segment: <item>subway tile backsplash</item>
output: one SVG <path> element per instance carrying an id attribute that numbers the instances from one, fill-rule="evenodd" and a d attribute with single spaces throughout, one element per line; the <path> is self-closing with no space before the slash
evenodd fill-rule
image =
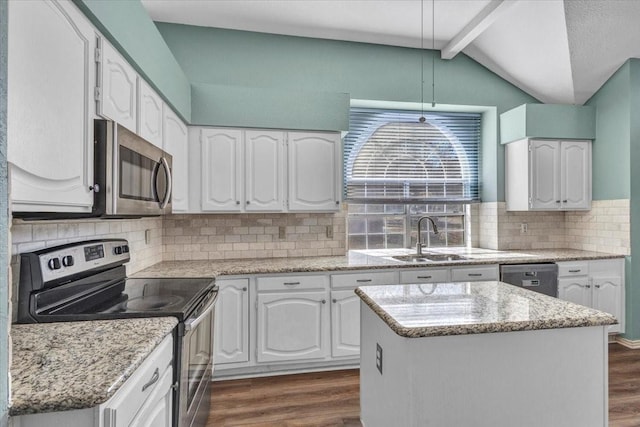
<path id="1" fill-rule="evenodd" d="M 203 260 L 266 258 L 345 255 L 346 232 L 345 211 L 334 214 L 329 213 L 323 214 L 222 214 L 200 215 L 175 215 L 164 217 L 164 260 Z"/>

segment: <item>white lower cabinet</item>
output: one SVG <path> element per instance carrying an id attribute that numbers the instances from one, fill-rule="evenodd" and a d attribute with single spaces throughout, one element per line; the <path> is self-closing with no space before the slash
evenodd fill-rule
<path id="1" fill-rule="evenodd" d="M 25 415 L 10 418 L 11 427 L 49 427 L 53 425 L 69 427 L 141 427 L 145 426 L 162 427 L 172 426 L 173 387 L 173 371 L 172 367 L 173 351 L 173 337 L 170 333 L 133 373 L 113 396 L 107 401 L 97 407 L 70 411 Z"/>
<path id="2" fill-rule="evenodd" d="M 457 267 L 451 267 L 451 281 L 454 282 L 487 281 L 499 280 L 499 266 L 494 264 L 494 265 L 471 266 Z"/>
<path id="3" fill-rule="evenodd" d="M 217 280 L 216 283 L 219 287 L 215 313 L 215 323 L 214 358 L 216 365 L 243 362 L 249 362 L 249 279 L 228 279 L 226 280 Z"/>
<path id="4" fill-rule="evenodd" d="M 359 357 L 360 351 L 360 299 L 353 290 L 331 290 L 331 357 Z"/>
<path id="5" fill-rule="evenodd" d="M 610 313 L 618 319 L 619 324 L 609 326 L 609 333 L 623 333 L 625 329 L 624 292 L 624 258 L 616 259 L 557 263 L 559 268 L 558 287 L 558 298 Z"/>
<path id="6" fill-rule="evenodd" d="M 329 316 L 328 293 L 326 289 L 322 291 L 312 291 L 264 293 L 258 293 L 258 335 L 257 362 L 296 361 L 314 359 L 322 359 L 328 356 Z"/>

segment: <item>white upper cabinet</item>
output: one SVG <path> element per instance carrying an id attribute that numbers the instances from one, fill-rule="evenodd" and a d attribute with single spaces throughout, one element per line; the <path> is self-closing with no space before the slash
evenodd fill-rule
<path id="1" fill-rule="evenodd" d="M 341 141 L 339 133 L 289 132 L 288 137 L 289 187 L 289 211 L 336 211 L 340 209 L 341 197 Z"/>
<path id="2" fill-rule="evenodd" d="M 507 210 L 513 211 L 534 210 L 589 210 L 591 205 L 591 141 L 573 140 L 547 140 L 525 139 L 506 144 L 506 177 L 505 181 Z"/>
<path id="3" fill-rule="evenodd" d="M 247 131 L 245 133 L 245 171 L 244 175 L 245 189 L 245 208 L 246 212 L 255 211 L 282 211 L 284 206 L 284 132 L 278 131 Z"/>
<path id="4" fill-rule="evenodd" d="M 162 133 L 163 139 L 163 150 L 172 155 L 172 212 L 187 212 L 189 207 L 188 205 L 189 183 L 188 148 L 188 131 L 186 126 L 174 112 L 165 104 L 163 104 L 163 129 Z"/>
<path id="5" fill-rule="evenodd" d="M 163 145 L 163 101 L 147 83 L 139 77 L 138 82 L 138 98 L 137 102 L 138 110 L 137 116 L 138 122 L 138 135 L 150 142 L 161 149 Z"/>
<path id="6" fill-rule="evenodd" d="M 133 132 L 137 132 L 137 73 L 128 63 L 105 39 L 101 37 L 100 42 L 99 68 L 98 109 L 98 113 L 102 116 L 117 122 Z"/>
<path id="7" fill-rule="evenodd" d="M 94 54 L 96 34 L 88 20 L 71 2 L 53 1 L 11 1 L 8 6 L 8 113 L 7 126 L 11 184 L 12 211 L 90 212 L 93 204 L 93 193 L 88 189 L 93 183 L 93 90 L 95 82 Z"/>
<path id="8" fill-rule="evenodd" d="M 242 130 L 226 129 L 204 128 L 201 132 L 201 206 L 202 211 L 240 212 L 242 208 L 241 204 L 242 194 L 241 189 L 243 167 L 242 162 Z"/>

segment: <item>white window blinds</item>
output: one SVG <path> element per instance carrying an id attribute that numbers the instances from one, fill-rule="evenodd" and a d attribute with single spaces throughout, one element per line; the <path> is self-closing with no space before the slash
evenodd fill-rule
<path id="1" fill-rule="evenodd" d="M 481 127 L 481 115 L 476 113 L 445 113 L 391 110 L 352 108 L 350 114 L 350 130 L 344 141 L 344 191 L 346 201 L 365 203 L 467 203 L 479 201 L 479 158 Z M 427 119 L 423 124 L 419 120 L 421 115 Z"/>

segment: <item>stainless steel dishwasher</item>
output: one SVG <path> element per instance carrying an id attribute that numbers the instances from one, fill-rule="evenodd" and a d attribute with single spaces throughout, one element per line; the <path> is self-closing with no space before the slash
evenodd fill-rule
<path id="1" fill-rule="evenodd" d="M 557 277 L 558 271 L 557 264 L 553 263 L 535 264 L 505 265 L 500 265 L 500 275 L 501 281 L 510 284 L 551 296 L 557 297 L 558 288 L 557 285 Z"/>

